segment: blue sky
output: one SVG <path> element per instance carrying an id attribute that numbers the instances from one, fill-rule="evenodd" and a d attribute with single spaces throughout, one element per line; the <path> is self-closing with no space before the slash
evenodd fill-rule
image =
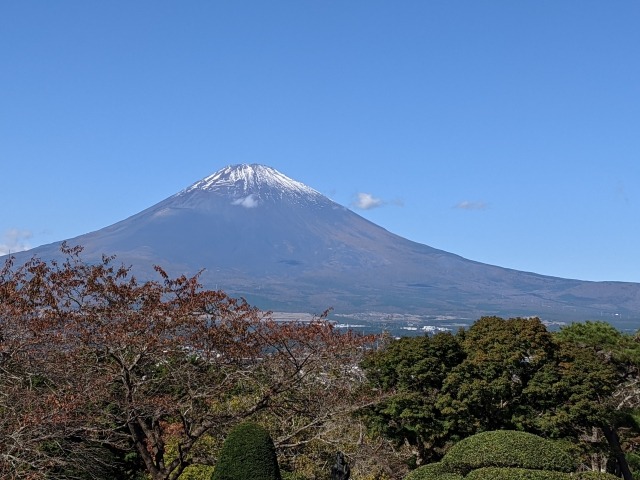
<path id="1" fill-rule="evenodd" d="M 0 2 L 0 163 L 1 167 L 0 254 L 56 241 L 102 228 L 147 208 L 230 163 L 263 163 L 305 183 L 396 234 L 476 260 L 526 271 L 578 279 L 640 281 L 640 53 L 640 1 L 561 0 L 321 1 L 42 1 Z"/>

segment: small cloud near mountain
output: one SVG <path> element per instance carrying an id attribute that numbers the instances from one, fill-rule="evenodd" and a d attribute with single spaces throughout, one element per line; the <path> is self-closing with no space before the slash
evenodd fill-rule
<path id="1" fill-rule="evenodd" d="M 485 202 L 481 201 L 462 201 L 454 206 L 454 208 L 464 210 L 484 210 L 488 208 L 488 206 Z"/>
<path id="2" fill-rule="evenodd" d="M 385 202 L 381 199 L 377 198 L 372 195 L 368 193 L 361 192 L 357 194 L 356 198 L 351 204 L 353 207 L 364 210 L 368 210 L 382 206 Z"/>
<path id="3" fill-rule="evenodd" d="M 386 205 L 404 206 L 404 203 L 402 200 L 398 199 L 387 201 L 381 199 L 373 196 L 372 194 L 361 192 L 356 195 L 356 199 L 351 202 L 350 206 L 359 209 L 364 210 L 368 210 L 376 208 Z"/>
<path id="4" fill-rule="evenodd" d="M 6 254 L 18 252 L 30 249 L 31 247 L 27 240 L 31 239 L 33 235 L 29 230 L 10 229 L 4 233 L 1 244 L 0 242 L 0 255 L 6 255 Z"/>
<path id="5" fill-rule="evenodd" d="M 248 196 L 234 200 L 231 205 L 236 205 L 241 206 L 245 208 L 253 208 L 257 207 L 259 203 L 257 198 L 252 194 L 248 195 Z"/>

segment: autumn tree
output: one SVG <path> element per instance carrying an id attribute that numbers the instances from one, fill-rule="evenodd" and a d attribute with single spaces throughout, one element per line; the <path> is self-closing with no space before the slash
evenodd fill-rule
<path id="1" fill-rule="evenodd" d="M 153 480 L 177 479 L 188 466 L 199 463 L 210 464 L 215 460 L 203 445 L 205 438 L 222 438 L 232 425 L 271 409 L 286 411 L 300 394 L 321 396 L 339 405 L 341 390 L 335 371 L 337 363 L 348 366 L 358 363 L 354 356 L 372 339 L 338 332 L 322 319 L 304 323 L 279 323 L 251 306 L 220 291 L 202 290 L 197 277 L 172 278 L 157 266 L 158 281 L 138 282 L 126 266 L 116 266 L 113 257 L 104 257 L 99 264 L 89 265 L 81 262 L 81 248 L 64 247 L 65 260 L 48 262 L 35 258 L 20 267 L 8 261 L 0 272 L 0 411 L 0 477 L 5 478 L 97 478 L 134 460 Z M 304 404 L 296 405 L 302 416 L 317 432 L 325 422 Z M 308 430 L 301 424 L 294 425 L 301 433 Z"/>

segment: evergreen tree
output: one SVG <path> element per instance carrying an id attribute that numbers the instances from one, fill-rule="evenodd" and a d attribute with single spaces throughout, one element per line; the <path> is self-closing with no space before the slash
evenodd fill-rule
<path id="1" fill-rule="evenodd" d="M 281 480 L 281 477 L 274 445 L 269 433 L 262 427 L 254 423 L 247 422 L 238 425 L 231 430 L 224 443 L 220 457 L 215 467 L 211 480 Z"/>

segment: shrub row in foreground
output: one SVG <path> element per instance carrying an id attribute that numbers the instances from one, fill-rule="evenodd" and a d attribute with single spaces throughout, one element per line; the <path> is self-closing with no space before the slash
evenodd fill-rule
<path id="1" fill-rule="evenodd" d="M 536 470 L 520 468 L 492 467 L 484 467 L 472 471 L 463 479 L 467 480 L 572 480 L 571 474 L 561 472 L 546 470 Z"/>
<path id="2" fill-rule="evenodd" d="M 620 480 L 620 478 L 614 475 L 609 473 L 590 471 L 586 472 L 583 472 L 572 474 L 571 479 L 574 480 Z"/>
<path id="3" fill-rule="evenodd" d="M 558 442 L 548 440 L 533 434 L 516 431 L 500 430 L 480 433 L 462 440 L 452 447 L 443 458 L 442 463 L 446 466 L 447 470 L 465 475 L 473 470 L 485 467 L 511 467 L 535 470 L 544 470 L 562 472 L 574 472 L 577 466 L 574 456 Z"/>
<path id="4" fill-rule="evenodd" d="M 462 475 L 449 472 L 441 462 L 421 466 L 404 477 L 404 480 L 461 480 L 463 479 Z"/>
<path id="5" fill-rule="evenodd" d="M 570 473 L 518 468 L 496 467 L 483 467 L 472 471 L 465 477 L 459 474 L 442 471 L 442 466 L 438 463 L 420 467 L 407 475 L 403 480 L 620 480 L 617 476 L 608 473 L 590 472 Z"/>
<path id="6" fill-rule="evenodd" d="M 620 478 L 614 475 L 608 473 L 594 472 L 569 473 L 539 470 L 533 470 L 518 468 L 485 467 L 470 472 L 463 480 L 620 480 Z"/>
<path id="7" fill-rule="evenodd" d="M 442 461 L 420 467 L 407 475 L 404 480 L 585 480 L 620 480 L 615 476 L 607 473 L 591 472 L 572 473 L 576 467 L 576 460 L 569 450 L 563 443 L 545 439 L 529 433 L 514 431 L 492 431 L 477 434 L 462 440 L 448 450 Z"/>

